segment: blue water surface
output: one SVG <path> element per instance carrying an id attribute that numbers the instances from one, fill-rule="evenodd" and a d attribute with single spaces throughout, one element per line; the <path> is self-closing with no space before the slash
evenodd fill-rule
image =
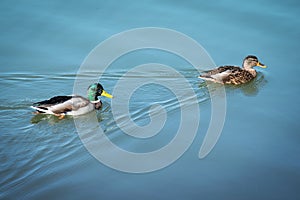
<path id="1" fill-rule="evenodd" d="M 186 199 L 300 199 L 300 152 L 299 97 L 300 91 L 299 69 L 300 3 L 294 0 L 278 1 L 265 0 L 239 1 L 226 0 L 220 1 L 211 1 L 193 0 L 187 1 L 155 0 L 133 1 L 75 1 L 1 0 L 0 5 L 0 27 L 1 31 L 0 44 L 0 139 L 0 199 Z M 255 54 L 268 68 L 259 70 L 257 78 L 249 84 L 239 87 L 226 87 L 227 112 L 225 124 L 220 139 L 211 153 L 203 159 L 198 159 L 198 153 L 210 121 L 211 106 L 205 83 L 198 79 L 199 72 L 183 59 L 157 51 L 143 51 L 124 56 L 112 64 L 110 71 L 105 72 L 101 81 L 107 91 L 112 92 L 117 80 L 131 67 L 145 63 L 153 62 L 169 64 L 185 76 L 194 90 L 199 101 L 201 116 L 198 134 L 190 147 L 176 162 L 165 168 L 149 173 L 134 174 L 121 172 L 107 167 L 92 156 L 87 150 L 79 137 L 72 117 L 61 120 L 54 116 L 35 116 L 30 108 L 31 103 L 57 95 L 72 94 L 74 81 L 81 64 L 92 49 L 101 42 L 113 35 L 126 30 L 142 27 L 159 27 L 173 29 L 183 33 L 192 38 L 204 47 L 217 65 L 231 64 L 240 65 L 244 57 L 249 54 Z M 100 125 L 112 141 L 120 147 L 133 152 L 144 152 L 153 151 L 164 146 L 175 136 L 180 120 L 180 110 L 173 93 L 166 88 L 154 84 L 141 87 L 133 94 L 130 109 L 132 119 L 139 125 L 144 125 L 150 122 L 148 111 L 155 102 L 163 105 L 168 112 L 168 120 L 163 130 L 156 136 L 148 140 L 134 139 L 123 133 L 115 123 L 111 113 L 110 100 L 103 98 L 104 106 L 97 116 Z"/>

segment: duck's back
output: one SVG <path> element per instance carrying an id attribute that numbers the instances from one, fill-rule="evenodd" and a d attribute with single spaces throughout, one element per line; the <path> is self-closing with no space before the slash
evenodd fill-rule
<path id="1" fill-rule="evenodd" d="M 34 103 L 33 105 L 35 106 L 39 106 L 54 105 L 58 104 L 63 103 L 71 99 L 72 99 L 73 96 L 57 96 L 50 98 L 50 99 Z"/>

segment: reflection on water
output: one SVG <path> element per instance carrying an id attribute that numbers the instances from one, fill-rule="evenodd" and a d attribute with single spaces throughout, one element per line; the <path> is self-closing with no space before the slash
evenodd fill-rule
<path id="1" fill-rule="evenodd" d="M 96 124 L 101 126 L 106 136 L 115 144 L 121 148 L 134 152 L 146 152 L 153 151 L 162 147 L 171 141 L 178 126 L 178 105 L 176 97 L 169 91 L 162 87 L 155 85 L 146 85 L 137 90 L 130 105 L 131 117 L 134 122 L 141 125 L 149 124 L 149 108 L 157 103 L 163 106 L 168 112 L 170 122 L 167 123 L 161 134 L 148 140 L 140 140 L 130 138 L 120 131 L 113 118 L 111 111 L 110 102 L 103 98 L 103 108 L 97 112 L 91 112 L 86 115 L 73 117 L 69 116 L 62 120 L 50 115 L 33 115 L 30 107 L 32 103 L 57 94 L 69 94 L 72 88 L 75 77 L 72 73 L 47 75 L 37 74 L 30 76 L 30 83 L 27 74 L 6 74 L 1 81 L 11 86 L 2 89 L 1 94 L 9 92 L 8 99 L 1 97 L 0 104 L 1 121 L 7 126 L 1 125 L 3 133 L 0 147 L 1 153 L 1 178 L 2 192 L 7 196 L 13 196 L 18 193 L 9 189 L 14 188 L 18 191 L 28 191 L 35 187 L 40 180 L 39 187 L 55 189 L 55 183 L 65 180 L 73 181 L 72 176 L 68 177 L 62 176 L 52 180 L 52 173 L 62 174 L 66 171 L 73 175 L 78 172 L 68 166 L 85 166 L 84 169 L 88 168 L 83 161 L 91 159 L 89 154 L 84 149 L 82 141 L 92 144 L 91 147 L 97 150 L 97 146 L 104 143 L 104 135 L 96 138 L 95 131 L 98 127 L 90 123 L 91 116 L 95 116 Z M 182 71 L 183 74 L 188 74 L 187 78 L 196 93 L 201 109 L 202 120 L 200 127 L 201 136 L 205 128 L 206 119 L 209 119 L 209 113 L 206 112 L 209 95 L 206 83 L 197 78 L 199 72 L 195 71 Z M 240 91 L 248 95 L 258 95 L 261 88 L 266 86 L 267 82 L 262 73 L 258 73 L 257 78 L 247 84 L 236 87 L 232 86 L 226 87 L 227 92 Z M 80 127 L 83 132 L 79 141 L 77 130 L 74 126 L 73 119 L 78 119 L 81 123 Z M 113 87 L 110 77 L 106 73 L 103 83 L 109 91 Z M 198 167 L 193 169 L 193 173 L 199 173 L 198 169 L 213 173 L 197 162 L 192 164 Z M 113 157 L 114 153 L 102 146 L 100 149 Z M 103 180 L 108 180 L 115 172 L 110 171 Z M 117 72 L 113 76 L 112 80 L 118 79 L 122 74 Z M 195 151 L 193 155 L 196 160 L 199 146 L 195 145 Z M 79 180 L 86 176 L 80 174 Z M 26 185 L 19 184 L 27 180 Z M 166 80 L 171 77 L 161 77 Z M 33 86 L 38 87 L 32 91 Z M 11 148 L 5 148 L 8 144 Z M 102 165 L 97 162 L 96 166 Z M 188 172 L 182 171 L 183 175 Z M 98 180 L 91 180 L 96 183 Z M 34 193 L 28 196 L 35 196 Z"/>
<path id="2" fill-rule="evenodd" d="M 51 124 L 57 123 L 61 121 L 57 116 L 45 114 L 34 114 L 34 115 L 31 119 L 31 123 L 35 124 L 46 120 Z M 65 118 L 66 120 L 66 117 L 69 118 L 67 115 Z"/>

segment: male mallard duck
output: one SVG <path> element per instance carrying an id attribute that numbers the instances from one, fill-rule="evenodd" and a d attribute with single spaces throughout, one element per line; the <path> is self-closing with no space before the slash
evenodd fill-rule
<path id="1" fill-rule="evenodd" d="M 256 70 L 252 68 L 256 66 L 263 68 L 267 67 L 263 64 L 259 62 L 257 57 L 252 55 L 248 55 L 243 61 L 243 62 L 242 68 L 235 66 L 223 66 L 219 67 L 216 69 L 208 71 L 198 77 L 202 79 L 223 84 L 232 84 L 237 85 L 242 84 L 248 82 L 256 77 Z"/>
<path id="2" fill-rule="evenodd" d="M 93 83 L 95 84 L 91 84 L 88 88 L 88 98 L 85 98 L 81 96 L 76 95 L 68 96 L 56 96 L 50 99 L 39 102 L 34 103 L 31 107 L 37 111 L 36 113 L 39 114 L 41 113 L 46 114 L 51 114 L 57 116 L 61 119 L 66 115 L 80 115 L 85 114 L 94 110 L 95 109 L 99 110 L 102 104 L 102 102 L 97 98 L 100 96 L 104 96 L 112 99 L 112 95 L 108 94 L 103 88 L 101 84 L 97 83 Z"/>

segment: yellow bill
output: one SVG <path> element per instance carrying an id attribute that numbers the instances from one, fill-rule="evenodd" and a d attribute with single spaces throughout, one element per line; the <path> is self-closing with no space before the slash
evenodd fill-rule
<path id="1" fill-rule="evenodd" d="M 113 98 L 113 96 L 105 91 L 103 90 L 101 94 L 101 96 L 104 96 L 108 98 Z"/>
<path id="2" fill-rule="evenodd" d="M 257 66 L 263 68 L 267 68 L 267 66 L 259 62 L 258 61 Z"/>

